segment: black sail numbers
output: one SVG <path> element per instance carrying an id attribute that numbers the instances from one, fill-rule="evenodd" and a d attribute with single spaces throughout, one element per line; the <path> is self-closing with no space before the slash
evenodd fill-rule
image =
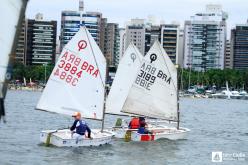
<path id="1" fill-rule="evenodd" d="M 156 71 L 157 69 L 151 65 L 150 64 L 146 64 L 146 62 L 144 62 L 141 67 L 140 70 L 140 72 L 137 77 L 135 83 L 141 87 L 146 88 L 144 89 L 150 90 L 150 87 L 155 83 L 156 77 Z"/>
<path id="2" fill-rule="evenodd" d="M 154 84 L 157 79 L 162 79 L 165 83 L 170 84 L 171 80 L 171 77 L 170 77 L 165 73 L 161 70 L 154 67 L 154 63 L 157 59 L 157 55 L 155 54 L 151 54 L 150 57 L 150 63 L 149 63 L 146 61 L 145 60 L 141 66 L 140 71 L 135 81 L 135 85 L 136 84 L 141 87 L 147 90 L 151 90 L 151 86 Z"/>

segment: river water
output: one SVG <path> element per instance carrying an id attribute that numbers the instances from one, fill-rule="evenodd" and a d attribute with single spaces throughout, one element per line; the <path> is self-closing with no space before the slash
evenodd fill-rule
<path id="1" fill-rule="evenodd" d="M 127 143 L 120 140 L 113 140 L 112 144 L 99 147 L 69 148 L 45 147 L 39 144 L 39 131 L 45 129 L 55 129 L 71 125 L 73 121 L 71 117 L 34 110 L 36 104 L 41 94 L 40 92 L 16 91 L 9 91 L 6 98 L 7 120 L 6 124 L 0 123 L 0 165 L 58 165 L 100 165 L 104 164 L 125 165 L 168 165 L 204 165 L 215 164 L 211 162 L 212 155 L 212 151 L 221 151 L 228 154 L 239 153 L 245 154 L 245 158 L 241 160 L 226 160 L 219 164 L 231 164 L 229 165 L 239 164 L 248 165 L 248 100 L 197 99 L 184 98 L 180 100 L 181 118 L 182 121 L 181 126 L 192 129 L 186 140 L 173 141 L 167 140 L 162 140 L 151 142 L 131 142 Z M 115 121 L 115 117 L 107 115 L 106 126 L 111 126 Z M 96 127 L 100 127 L 101 123 L 96 121 L 87 121 L 92 128 Z"/>

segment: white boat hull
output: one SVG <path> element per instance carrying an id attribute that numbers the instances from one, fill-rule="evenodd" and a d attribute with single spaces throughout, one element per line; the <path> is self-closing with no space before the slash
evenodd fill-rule
<path id="1" fill-rule="evenodd" d="M 131 137 L 132 141 L 152 141 L 160 139 L 178 140 L 185 139 L 186 139 L 187 134 L 190 130 L 186 128 L 180 128 L 179 130 L 175 129 L 159 130 L 161 131 L 156 132 L 156 131 L 151 134 L 140 134 L 136 132 L 132 132 L 132 133 Z"/>
<path id="2" fill-rule="evenodd" d="M 110 143 L 113 136 L 113 133 L 106 131 L 101 132 L 100 130 L 92 130 L 91 134 L 92 138 L 93 139 L 91 139 L 84 137 L 83 137 L 79 139 L 72 138 L 71 131 L 68 129 L 64 129 L 62 130 L 57 130 L 59 131 L 53 130 L 47 130 L 41 131 L 40 136 L 40 142 L 46 144 L 49 137 L 48 137 L 50 132 L 51 133 L 50 140 L 49 144 L 59 147 L 71 147 L 90 146 L 98 146 Z"/>
<path id="3" fill-rule="evenodd" d="M 126 133 L 127 131 L 131 131 L 131 140 L 134 141 L 151 141 L 161 139 L 177 140 L 182 139 L 186 139 L 187 135 L 190 130 L 189 129 L 180 127 L 180 129 L 179 130 L 174 127 L 163 126 L 159 125 L 161 126 L 153 126 L 148 128 L 149 131 L 154 133 L 150 134 L 141 134 L 137 133 L 137 129 L 131 129 L 131 130 L 127 128 L 112 128 L 112 132 L 116 135 L 113 137 L 118 138 L 125 138 Z"/>

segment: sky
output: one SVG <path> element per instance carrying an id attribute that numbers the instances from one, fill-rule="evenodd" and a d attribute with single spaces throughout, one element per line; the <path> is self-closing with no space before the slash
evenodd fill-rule
<path id="1" fill-rule="evenodd" d="M 181 24 L 181 28 L 183 25 L 185 20 L 189 20 L 191 16 L 198 12 L 201 12 L 205 10 L 205 4 L 221 4 L 224 11 L 228 13 L 228 18 L 227 23 L 228 33 L 230 33 L 230 29 L 234 27 L 237 24 L 243 24 L 247 22 L 248 16 L 248 0 L 84 0 L 85 6 L 85 11 L 97 11 L 102 13 L 104 17 L 108 19 L 108 22 L 119 23 L 120 27 L 124 27 L 125 23 L 132 18 L 147 18 L 147 16 L 151 15 L 155 17 L 158 24 L 162 20 L 166 23 L 177 22 Z M 78 0 L 29 0 L 28 9 L 27 7 L 26 16 L 28 18 L 34 18 L 37 12 L 43 13 L 45 20 L 57 20 L 59 26 L 61 19 L 61 11 L 66 10 L 78 10 Z"/>

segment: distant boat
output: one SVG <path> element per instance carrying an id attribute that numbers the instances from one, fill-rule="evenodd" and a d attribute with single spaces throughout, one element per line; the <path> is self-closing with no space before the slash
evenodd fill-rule
<path id="1" fill-rule="evenodd" d="M 238 91 L 230 91 L 229 88 L 228 82 L 226 82 L 226 89 L 220 92 L 221 93 L 212 94 L 211 97 L 215 98 L 230 99 L 238 99 L 242 98 L 242 97 Z"/>
<path id="2" fill-rule="evenodd" d="M 239 93 L 242 97 L 243 95 L 243 97 L 248 99 L 248 94 L 246 90 L 245 92 L 245 86 L 243 84 L 243 87 Z"/>
<path id="3" fill-rule="evenodd" d="M 64 48 L 56 65 L 54 68 L 40 99 L 37 105 L 36 109 L 46 111 L 53 112 L 70 116 L 75 112 L 81 112 L 84 118 L 99 120 L 102 122 L 102 129 L 92 129 L 92 139 L 85 138 L 79 141 L 71 137 L 71 132 L 69 129 L 55 130 L 49 130 L 41 131 L 40 136 L 40 141 L 43 143 L 50 143 L 56 146 L 62 147 L 65 146 L 71 146 L 75 147 L 80 146 L 98 146 L 104 144 L 110 143 L 113 133 L 103 130 L 104 122 L 104 102 L 105 90 L 106 68 L 106 60 L 93 38 L 86 28 L 87 27 L 81 27 L 80 29 Z"/>
<path id="4" fill-rule="evenodd" d="M 136 141 L 150 141 L 165 138 L 173 140 L 184 139 L 187 134 L 190 130 L 186 128 L 179 127 L 179 109 L 178 98 L 177 69 L 171 61 L 157 40 L 147 54 L 142 60 L 138 68 L 134 78 L 132 73 L 130 77 L 126 75 L 118 75 L 129 80 L 128 85 L 129 87 L 124 87 L 124 89 L 128 90 L 124 103 L 121 108 L 117 108 L 122 111 L 121 112 L 132 115 L 137 116 L 142 116 L 162 120 L 170 121 L 174 121 L 178 123 L 177 127 L 169 127 L 165 125 L 150 125 L 152 126 L 147 128 L 154 133 L 150 134 L 139 134 L 135 128 L 130 130 L 126 127 L 120 128 L 115 129 L 116 137 L 124 138 L 124 136 L 127 131 L 131 131 L 131 140 Z M 130 56 L 128 52 L 124 57 L 128 58 Z M 126 86 L 123 83 L 122 86 Z M 130 82 L 132 82 L 130 87 Z M 119 79 L 117 76 L 117 80 Z"/>
<path id="5" fill-rule="evenodd" d="M 238 93 L 243 96 L 248 96 L 248 93 L 244 90 L 243 90 Z"/>
<path id="6" fill-rule="evenodd" d="M 197 89 L 195 86 L 190 86 L 187 91 L 187 92 L 191 94 L 195 94 Z"/>
<path id="7" fill-rule="evenodd" d="M 23 80 L 23 84 L 26 88 L 27 84 L 26 79 L 24 76 Z"/>

